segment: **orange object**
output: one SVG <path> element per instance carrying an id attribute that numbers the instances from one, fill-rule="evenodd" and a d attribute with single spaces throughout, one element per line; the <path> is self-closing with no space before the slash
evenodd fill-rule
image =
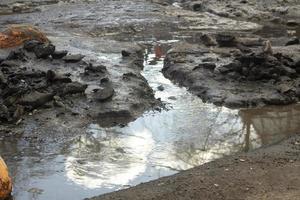
<path id="1" fill-rule="evenodd" d="M 47 42 L 49 41 L 45 34 L 40 31 L 36 27 L 28 25 L 13 25 L 4 31 L 0 33 L 0 48 L 8 48 L 15 47 L 21 45 L 26 41 L 31 40 L 36 40 L 42 42 Z"/>
<path id="2" fill-rule="evenodd" d="M 0 199 L 5 199 L 9 197 L 12 191 L 12 182 L 8 172 L 8 169 L 3 159 L 0 156 Z"/>

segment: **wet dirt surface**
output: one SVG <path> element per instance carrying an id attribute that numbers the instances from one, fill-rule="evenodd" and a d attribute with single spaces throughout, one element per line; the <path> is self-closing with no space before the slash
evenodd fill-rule
<path id="1" fill-rule="evenodd" d="M 83 1 L 63 2 L 41 1 L 34 3 L 27 1 L 13 9 L 13 1 L 1 2 L 2 7 L 8 6 L 11 10 L 5 8 L 1 15 L 0 28 L 4 29 L 8 24 L 34 24 L 43 30 L 58 50 L 66 50 L 72 54 L 81 54 L 85 56 L 82 63 L 66 63 L 62 60 L 36 59 L 29 54 L 29 60 L 21 65 L 47 72 L 50 68 L 58 74 L 69 74 L 72 81 L 88 85 L 84 94 L 63 96 L 61 101 L 66 107 L 56 107 L 56 98 L 48 108 L 40 108 L 26 112 L 19 124 L 5 123 L 0 125 L 1 133 L 0 153 L 7 163 L 14 181 L 14 199 L 82 199 L 126 188 L 201 165 L 228 155 L 245 152 L 275 144 L 298 132 L 300 109 L 298 104 L 287 106 L 235 110 L 204 103 L 195 95 L 165 78 L 161 72 L 167 51 L 179 42 L 199 43 L 202 32 L 209 34 L 220 31 L 233 32 L 237 35 L 263 37 L 281 46 L 291 38 L 290 34 L 297 35 L 298 26 L 278 31 L 278 35 L 274 34 L 268 35 L 264 23 L 260 24 L 255 20 L 237 20 L 233 16 L 225 17 L 214 12 L 194 12 L 186 5 L 169 1 Z M 86 76 L 82 76 L 91 62 L 94 66 L 101 65 L 106 67 L 105 77 L 108 77 L 115 92 L 114 96 L 107 102 L 101 103 L 94 101 L 93 91 L 99 90 L 99 77 L 91 73 Z M 293 155 L 288 155 L 281 145 L 270 147 L 283 154 L 284 163 L 290 167 L 291 176 L 297 176 L 297 145 Z M 262 155 L 269 155 L 269 150 L 262 149 L 256 153 L 244 154 L 251 157 L 256 166 L 263 168 L 273 162 L 266 159 L 265 163 L 260 165 Z M 155 191 L 150 191 L 141 198 L 129 189 L 121 199 L 142 199 L 161 198 L 162 192 L 157 196 Z M 222 172 L 212 163 L 196 169 L 190 174 L 176 175 L 188 178 L 199 171 L 203 171 L 208 165 L 221 172 L 210 172 L 218 174 Z M 179 180 L 178 184 L 200 185 Z M 166 194 L 163 199 L 174 199 L 174 195 Z M 130 53 L 129 57 L 122 56 L 123 49 Z M 241 162 L 243 166 L 236 165 L 238 170 L 246 166 L 246 162 Z M 257 178 L 266 171 L 256 171 Z M 218 162 L 230 163 L 232 158 Z M 268 187 L 271 197 L 276 193 Z M 234 176 L 229 174 L 226 178 L 230 181 Z M 180 199 L 194 199 L 191 195 Z M 9 52 L 1 50 L 1 55 L 5 55 Z M 211 194 L 202 198 L 216 197 Z M 287 21 L 283 21 L 280 26 L 285 26 Z M 207 178 L 207 184 L 214 180 Z M 254 185 L 252 196 L 257 189 Z M 291 198 L 297 193 L 290 192 Z M 106 196 L 113 199 L 119 196 Z M 271 172 L 276 174 L 277 167 Z M 170 182 L 170 187 L 177 186 Z M 290 171 L 284 168 L 285 174 Z M 297 187 L 297 179 L 293 185 Z M 157 188 L 150 184 L 149 188 Z"/>

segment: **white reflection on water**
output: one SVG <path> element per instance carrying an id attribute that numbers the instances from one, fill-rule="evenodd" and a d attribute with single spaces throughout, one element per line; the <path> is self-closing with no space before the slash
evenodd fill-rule
<path id="1" fill-rule="evenodd" d="M 241 133 L 243 128 L 241 120 L 238 115 L 238 110 L 232 110 L 214 106 L 210 104 L 205 104 L 198 98 L 189 93 L 185 88 L 181 88 L 175 85 L 165 78 L 160 71 L 163 65 L 163 59 L 153 54 L 147 54 L 143 74 L 148 81 L 150 85 L 156 92 L 156 98 L 161 98 L 163 102 L 167 103 L 169 110 L 165 110 L 161 112 L 149 112 L 135 121 L 130 123 L 125 127 L 102 128 L 95 124 L 91 124 L 88 130 L 87 134 L 81 136 L 72 144 L 71 152 L 66 161 L 66 169 L 68 178 L 74 182 L 87 188 L 113 188 L 117 189 L 125 186 L 134 184 L 136 179 L 146 181 L 175 173 L 180 170 L 185 170 L 213 160 L 228 154 L 239 151 L 242 149 L 244 139 Z M 156 89 L 160 84 L 165 88 L 162 92 Z"/>

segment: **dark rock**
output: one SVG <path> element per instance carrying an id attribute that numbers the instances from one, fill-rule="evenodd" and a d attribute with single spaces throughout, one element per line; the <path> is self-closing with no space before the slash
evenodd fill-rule
<path id="1" fill-rule="evenodd" d="M 246 107 L 247 106 L 246 102 L 243 102 L 245 101 L 236 97 L 229 97 L 225 99 L 224 104 L 227 107 L 231 108 L 235 108 Z"/>
<path id="2" fill-rule="evenodd" d="M 18 67 L 20 65 L 18 61 L 14 60 L 3 60 L 5 61 L 1 62 L 0 66 L 11 67 Z"/>
<path id="3" fill-rule="evenodd" d="M 71 83 L 67 83 L 64 87 L 62 91 L 62 93 L 63 95 L 70 94 L 84 93 L 87 87 L 87 85 L 86 84 L 82 84 L 78 82 L 73 82 Z"/>
<path id="4" fill-rule="evenodd" d="M 192 2 L 189 7 L 194 11 L 201 11 L 199 12 L 204 11 L 204 6 L 202 1 L 194 1 L 196 2 Z"/>
<path id="5" fill-rule="evenodd" d="M 121 53 L 123 57 L 129 57 L 131 54 L 129 51 L 123 50 L 122 49 Z"/>
<path id="6" fill-rule="evenodd" d="M 285 45 L 286 46 L 300 44 L 300 42 L 299 38 L 295 37 L 291 38 Z"/>
<path id="7" fill-rule="evenodd" d="M 163 91 L 165 89 L 163 85 L 160 85 L 156 88 L 160 91 Z"/>
<path id="8" fill-rule="evenodd" d="M 63 57 L 63 60 L 68 63 L 75 63 L 80 61 L 86 56 L 79 54 L 75 54 L 73 55 L 67 55 Z"/>
<path id="9" fill-rule="evenodd" d="M 28 106 L 32 108 L 36 108 L 41 106 L 52 100 L 54 95 L 50 93 L 42 93 L 35 91 L 32 92 L 23 96 L 18 102 L 18 104 L 25 106 Z"/>
<path id="10" fill-rule="evenodd" d="M 112 86 L 110 85 L 106 85 L 104 88 L 100 89 L 95 92 L 94 96 L 97 101 L 103 102 L 108 100 L 113 96 L 115 92 Z"/>
<path id="11" fill-rule="evenodd" d="M 43 44 L 39 41 L 35 40 L 28 40 L 30 41 L 26 41 L 23 46 L 23 47 L 26 51 L 33 52 L 34 50 L 37 46 L 42 45 Z"/>
<path id="12" fill-rule="evenodd" d="M 70 78 L 66 76 L 57 74 L 53 71 L 52 70 L 48 70 L 46 74 L 46 77 L 47 81 L 51 83 L 54 82 L 66 83 L 70 83 L 72 82 L 71 78 Z"/>
<path id="13" fill-rule="evenodd" d="M 217 44 L 217 43 L 214 38 L 213 38 L 210 36 L 206 34 L 203 34 L 200 38 L 204 45 L 209 46 L 216 46 Z"/>
<path id="14" fill-rule="evenodd" d="M 89 72 L 94 73 L 106 73 L 107 71 L 107 70 L 106 66 L 101 65 L 95 66 L 94 66 L 91 64 L 85 68 L 85 73 L 91 73 Z"/>
<path id="15" fill-rule="evenodd" d="M 199 65 L 193 68 L 193 71 L 198 69 L 203 68 L 208 69 L 212 71 L 216 68 L 216 65 L 213 63 L 200 63 Z"/>
<path id="16" fill-rule="evenodd" d="M 55 50 L 55 46 L 49 43 L 47 44 L 42 44 L 38 45 L 34 48 L 34 52 L 37 58 L 42 58 L 44 59 L 49 57 Z"/>
<path id="17" fill-rule="evenodd" d="M 61 59 L 67 55 L 68 53 L 68 51 L 64 50 L 60 51 L 54 51 L 51 55 L 52 58 L 55 59 Z"/>
<path id="18" fill-rule="evenodd" d="M 299 22 L 295 20 L 288 20 L 286 23 L 287 26 L 298 26 L 299 24 Z"/>
<path id="19" fill-rule="evenodd" d="M 228 64 L 222 66 L 232 71 L 241 72 L 242 70 L 242 63 L 240 61 L 236 60 Z"/>
<path id="20" fill-rule="evenodd" d="M 21 49 L 17 49 L 19 50 L 15 50 L 11 51 L 6 59 L 9 60 L 15 60 L 26 61 L 27 58 L 23 50 Z"/>
<path id="21" fill-rule="evenodd" d="M 220 33 L 216 35 L 216 40 L 220 47 L 233 47 L 237 45 L 237 41 L 235 37 L 235 36 L 228 34 L 222 33 Z"/>
<path id="22" fill-rule="evenodd" d="M 5 104 L 0 104 L 0 121 L 9 121 L 10 116 L 9 111 L 7 107 L 8 106 L 3 105 Z"/>

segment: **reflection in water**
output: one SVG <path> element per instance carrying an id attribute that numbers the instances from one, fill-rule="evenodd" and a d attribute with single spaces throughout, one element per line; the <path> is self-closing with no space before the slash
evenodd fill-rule
<path id="1" fill-rule="evenodd" d="M 273 108 L 266 114 L 265 109 L 245 110 L 238 111 L 203 103 L 200 99 L 192 95 L 184 88 L 180 88 L 164 78 L 161 72 L 163 61 L 164 46 L 158 45 L 146 50 L 155 54 L 150 54 L 146 52 L 145 67 L 143 74 L 151 86 L 156 91 L 155 96 L 167 104 L 168 109 L 161 112 L 150 112 L 124 127 L 116 127 L 103 129 L 94 124 L 90 125 L 88 132 L 85 136 L 81 136 L 72 146 L 73 151 L 67 160 L 66 168 L 68 177 L 75 182 L 89 188 L 100 187 L 111 187 L 116 189 L 135 184 L 135 180 L 141 180 L 145 181 L 158 178 L 162 176 L 169 175 L 181 170 L 185 170 L 236 152 L 246 151 L 281 140 L 286 136 L 286 131 L 274 127 L 264 115 L 274 115 L 275 122 L 280 126 L 281 118 L 274 114 L 281 111 Z M 292 121 L 296 127 L 298 118 L 296 112 L 288 112 L 291 117 L 283 116 L 284 120 Z M 266 126 L 274 130 L 262 129 L 258 126 Z M 160 85 L 164 87 L 164 91 L 156 90 Z M 296 105 L 290 107 L 296 110 Z M 259 125 L 256 120 L 261 120 Z M 289 127 L 281 126 L 284 129 Z M 295 128 L 291 133 L 295 132 Z"/>
<path id="2" fill-rule="evenodd" d="M 287 136 L 296 133 L 300 128 L 300 105 L 254 109 L 232 110 L 203 103 L 199 98 L 192 95 L 185 89 L 172 84 L 169 80 L 164 78 L 161 72 L 164 54 L 167 48 L 164 43 L 154 48 L 150 47 L 146 50 L 144 76 L 155 91 L 155 95 L 166 103 L 167 109 L 160 112 L 149 112 L 124 127 L 101 128 L 96 124 L 90 124 L 83 134 L 60 145 L 50 144 L 45 144 L 41 146 L 31 138 L 27 141 L 16 138 L 10 138 L 0 139 L 0 153 L 6 159 L 15 182 L 14 198 L 18 200 L 41 199 L 81 199 L 109 192 L 178 172 L 208 162 L 226 155 L 249 150 L 274 143 L 281 140 Z M 161 84 L 164 88 L 163 92 L 157 89 Z"/>

